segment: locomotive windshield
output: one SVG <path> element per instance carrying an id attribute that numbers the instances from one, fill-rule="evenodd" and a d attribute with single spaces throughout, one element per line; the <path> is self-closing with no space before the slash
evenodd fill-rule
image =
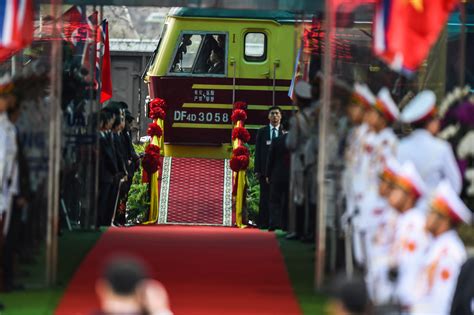
<path id="1" fill-rule="evenodd" d="M 180 38 L 176 49 L 176 53 L 169 72 L 178 74 L 182 73 L 197 74 L 202 74 L 225 75 L 226 65 L 226 34 L 204 33 L 184 33 Z"/>

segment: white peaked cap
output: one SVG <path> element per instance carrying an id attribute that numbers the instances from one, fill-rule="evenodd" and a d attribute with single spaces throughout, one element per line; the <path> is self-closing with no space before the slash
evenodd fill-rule
<path id="1" fill-rule="evenodd" d="M 295 89 L 294 89 L 296 96 L 302 99 L 312 99 L 312 93 L 311 95 L 312 86 L 307 82 L 303 80 L 299 80 L 295 85 Z"/>
<path id="2" fill-rule="evenodd" d="M 385 118 L 391 122 L 393 122 L 399 119 L 400 113 L 400 112 L 396 104 L 393 99 L 389 90 L 385 87 L 383 87 L 379 92 L 377 96 L 377 100 L 379 101 L 376 107 L 382 106 L 384 108 L 378 108 L 378 110 L 382 110 L 385 117 Z"/>
<path id="3" fill-rule="evenodd" d="M 391 173 L 396 176 L 396 175 L 400 174 L 401 166 L 397 159 L 396 159 L 393 157 L 389 157 L 385 160 L 384 167 L 384 171 Z"/>
<path id="4" fill-rule="evenodd" d="M 7 73 L 6 73 L 0 76 L 0 86 L 3 86 L 11 83 L 12 81 L 12 80 L 11 76 Z"/>
<path id="5" fill-rule="evenodd" d="M 418 172 L 414 164 L 410 161 L 406 161 L 401 167 L 399 175 L 397 179 L 397 184 L 403 188 L 413 191 L 418 198 L 422 196 L 427 192 L 427 188 L 425 183 Z"/>
<path id="6" fill-rule="evenodd" d="M 454 190 L 451 185 L 448 181 L 444 180 L 439 184 L 435 190 L 431 203 L 431 207 L 436 209 L 447 213 L 453 222 L 457 223 L 462 222 L 470 224 L 472 220 L 472 213 L 463 202 Z"/>
<path id="7" fill-rule="evenodd" d="M 436 113 L 436 96 L 434 92 L 429 90 L 424 90 L 417 95 L 414 99 L 410 101 L 404 109 L 401 114 L 401 121 L 404 123 L 414 123 L 422 121 L 427 118 Z"/>
<path id="8" fill-rule="evenodd" d="M 376 98 L 375 96 L 370 89 L 366 84 L 359 83 L 355 83 L 354 86 L 354 93 L 361 98 L 367 103 L 369 103 L 366 105 L 371 105 L 375 104 Z"/>

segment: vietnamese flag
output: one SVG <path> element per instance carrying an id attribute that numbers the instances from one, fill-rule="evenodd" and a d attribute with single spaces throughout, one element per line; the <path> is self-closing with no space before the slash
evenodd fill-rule
<path id="1" fill-rule="evenodd" d="M 376 55 L 392 67 L 396 71 L 409 75 L 413 74 L 427 57 L 432 46 L 436 41 L 447 20 L 450 13 L 459 4 L 459 0 L 380 0 L 377 6 L 374 24 L 374 51 Z"/>

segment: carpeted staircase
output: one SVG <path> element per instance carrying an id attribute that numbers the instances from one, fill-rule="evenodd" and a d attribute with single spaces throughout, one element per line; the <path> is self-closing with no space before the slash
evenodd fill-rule
<path id="1" fill-rule="evenodd" d="M 232 226 L 232 172 L 228 165 L 228 160 L 188 158 L 179 158 L 165 157 L 163 161 L 163 167 L 160 194 L 159 217 L 158 223 L 163 224 L 215 225 L 216 226 Z"/>

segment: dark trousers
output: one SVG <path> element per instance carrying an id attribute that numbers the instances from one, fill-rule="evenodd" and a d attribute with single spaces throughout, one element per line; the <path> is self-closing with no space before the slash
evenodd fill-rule
<path id="1" fill-rule="evenodd" d="M 288 201 L 289 187 L 289 183 L 283 181 L 281 182 L 272 182 L 270 185 L 269 210 L 270 211 L 269 218 L 269 226 L 274 229 L 279 228 L 287 231 L 288 221 Z"/>
<path id="2" fill-rule="evenodd" d="M 109 217 L 110 212 L 109 208 L 110 208 L 109 204 L 111 199 L 111 195 L 113 186 L 113 183 L 101 182 L 99 185 L 99 190 L 97 218 L 97 226 L 106 226 L 110 225 L 111 217 Z"/>
<path id="3" fill-rule="evenodd" d="M 266 181 L 264 177 L 262 176 L 259 181 L 260 185 L 260 195 L 259 206 L 258 227 L 261 228 L 268 228 L 269 224 L 269 196 L 270 186 Z"/>

